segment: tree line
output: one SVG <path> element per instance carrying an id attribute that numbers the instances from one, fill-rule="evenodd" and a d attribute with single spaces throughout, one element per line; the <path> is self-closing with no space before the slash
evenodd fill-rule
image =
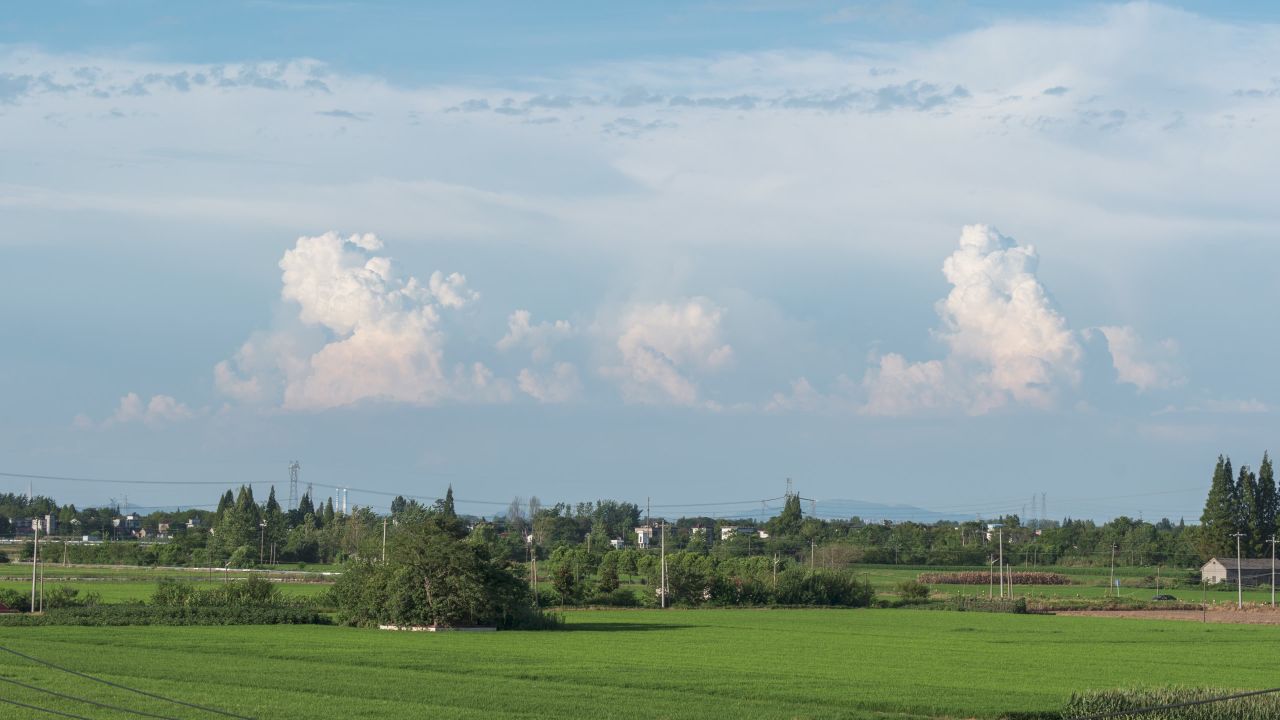
<path id="1" fill-rule="evenodd" d="M 1234 556 L 1236 532 L 1242 533 L 1243 554 L 1257 556 L 1270 550 L 1267 540 L 1276 532 L 1278 502 L 1272 462 L 1266 454 L 1256 472 L 1247 466 L 1234 470 L 1229 457 L 1218 458 L 1200 525 L 1164 518 L 1154 521 L 1121 516 L 1102 523 L 1090 519 L 1024 520 L 1014 513 L 983 520 L 922 522 L 818 518 L 804 515 L 798 495 L 789 495 L 779 513 L 769 519 L 690 516 L 665 521 L 667 550 L 707 556 L 718 562 L 734 558 L 775 557 L 832 570 L 862 563 L 945 566 L 984 566 L 1000 554 L 989 524 L 1002 524 L 1005 561 L 1017 566 L 1108 566 L 1113 556 L 1120 565 L 1195 567 L 1214 555 Z M 381 558 L 385 523 L 388 537 L 453 507 L 452 488 L 434 504 L 397 496 L 383 514 L 361 505 L 344 512 L 334 507 L 333 497 L 317 503 L 308 492 L 293 509 L 280 506 L 273 486 L 263 502 L 254 497 L 253 487 L 245 485 L 221 494 L 215 509 L 154 512 L 143 517 L 143 527 L 154 531 L 160 522 L 170 522 L 170 537 L 156 543 L 110 543 L 75 546 L 65 551 L 72 562 L 107 562 L 244 567 L 261 563 L 340 563 L 348 558 Z M 636 553 L 635 528 L 649 522 L 637 504 L 614 500 L 544 504 L 537 497 L 517 498 L 494 517 L 458 516 L 476 541 L 486 544 L 492 557 L 514 563 L 551 560 L 551 572 L 568 556 L 581 568 L 586 556 L 599 557 L 619 542 Z M 116 507 L 77 509 L 73 505 L 58 506 L 51 498 L 0 494 L 0 518 L 55 514 L 65 534 L 111 538 Z M 762 531 L 720 533 L 728 526 Z"/>
<path id="2" fill-rule="evenodd" d="M 1236 474 L 1229 456 L 1219 455 L 1214 470 L 1200 525 L 1200 548 L 1205 557 L 1236 557 L 1238 533 L 1240 553 L 1245 557 L 1261 557 L 1271 554 L 1270 540 L 1275 538 L 1280 507 L 1280 498 L 1269 454 L 1265 452 L 1256 472 L 1247 465 L 1241 465 Z"/>

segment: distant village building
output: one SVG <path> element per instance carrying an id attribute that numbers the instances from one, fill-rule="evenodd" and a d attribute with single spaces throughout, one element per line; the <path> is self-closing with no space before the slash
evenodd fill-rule
<path id="1" fill-rule="evenodd" d="M 112 523 L 117 535 L 126 535 L 133 536 L 138 534 L 142 526 L 142 520 L 140 516 L 135 513 L 130 513 L 126 516 L 113 518 Z"/>
<path id="2" fill-rule="evenodd" d="M 758 530 L 753 527 L 727 526 L 720 527 L 720 539 L 724 541 L 736 535 L 743 536 L 748 536 L 755 535 L 761 538 L 768 538 L 768 533 L 762 530 Z"/>
<path id="3" fill-rule="evenodd" d="M 637 538 L 637 546 L 642 549 L 650 548 L 653 534 L 653 526 L 641 526 L 634 528 Z"/>
<path id="4" fill-rule="evenodd" d="M 691 530 L 691 536 L 700 536 L 705 535 L 706 528 L 700 526 L 694 526 Z"/>
<path id="5" fill-rule="evenodd" d="M 1237 564 L 1236 558 L 1215 558 L 1211 559 L 1202 566 L 1201 571 L 1202 580 L 1208 584 L 1217 584 L 1223 582 L 1246 585 L 1270 584 L 1271 580 L 1272 563 L 1271 559 L 1244 559 Z"/>
<path id="6" fill-rule="evenodd" d="M 614 549 L 623 549 L 625 546 L 625 541 L 621 538 L 614 538 L 609 541 L 610 546 Z"/>

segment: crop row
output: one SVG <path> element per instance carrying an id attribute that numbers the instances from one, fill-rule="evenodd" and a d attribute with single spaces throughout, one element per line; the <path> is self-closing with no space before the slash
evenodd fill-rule
<path id="1" fill-rule="evenodd" d="M 919 582 L 927 584 L 946 584 L 985 585 L 992 581 L 992 576 L 989 572 L 981 571 L 968 571 L 964 572 L 930 572 L 920 573 L 917 578 Z M 1073 582 L 1067 575 L 1049 572 L 1014 571 L 1003 574 L 1005 582 L 1017 585 L 1069 585 Z"/>

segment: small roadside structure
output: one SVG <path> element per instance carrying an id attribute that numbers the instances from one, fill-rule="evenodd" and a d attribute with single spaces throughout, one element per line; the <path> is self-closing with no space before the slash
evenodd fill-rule
<path id="1" fill-rule="evenodd" d="M 1252 585 L 1269 584 L 1271 579 L 1272 560 L 1268 559 L 1244 559 L 1238 562 L 1235 558 L 1221 558 L 1213 557 L 1201 567 L 1202 581 L 1208 584 L 1216 584 L 1226 582 L 1248 586 Z"/>
<path id="2" fill-rule="evenodd" d="M 434 625 L 423 626 L 407 625 L 380 624 L 378 629 L 383 630 L 417 632 L 495 632 L 498 628 L 491 626 L 469 627 L 438 626 Z"/>

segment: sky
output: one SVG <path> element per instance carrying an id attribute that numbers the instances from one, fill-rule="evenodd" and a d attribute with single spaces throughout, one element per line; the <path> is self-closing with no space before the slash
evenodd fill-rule
<path id="1" fill-rule="evenodd" d="M 86 1 L 15 4 L 0 23 L 0 492 L 32 490 L 83 506 L 114 501 L 135 508 L 212 505 L 227 484 L 286 493 L 291 460 L 322 498 L 348 486 L 350 503 L 384 509 L 394 493 L 433 499 L 451 485 L 463 511 L 492 516 L 516 496 L 571 502 L 610 498 L 654 505 L 654 514 L 731 516 L 779 506 L 787 477 L 823 518 L 875 513 L 864 504 L 908 505 L 959 516 L 1198 518 L 1217 454 L 1255 467 L 1280 433 L 1275 365 L 1279 211 L 1273 197 L 1280 125 L 1280 11 L 1270 4 L 914 2 L 464 3 L 230 2 L 217 5 Z"/>

